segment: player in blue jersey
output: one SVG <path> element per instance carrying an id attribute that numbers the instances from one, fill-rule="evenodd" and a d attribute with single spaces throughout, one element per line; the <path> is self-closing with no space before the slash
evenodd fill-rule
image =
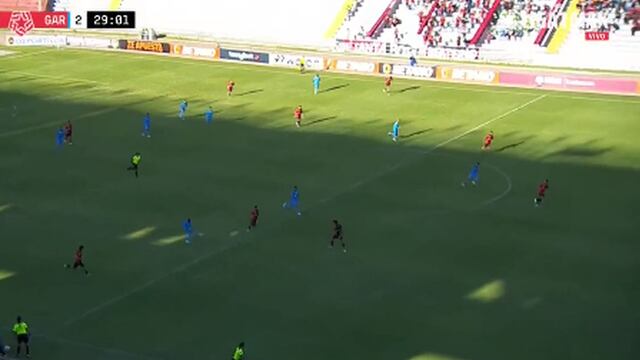
<path id="1" fill-rule="evenodd" d="M 399 119 L 393 123 L 392 131 L 387 134 L 390 136 L 391 136 L 393 141 L 396 142 L 399 137 L 399 131 L 400 127 L 399 123 Z"/>
<path id="2" fill-rule="evenodd" d="M 207 124 L 211 124 L 213 120 L 214 116 L 213 108 L 210 106 L 209 107 L 205 113 L 205 121 Z"/>
<path id="3" fill-rule="evenodd" d="M 65 138 L 65 134 L 63 128 L 59 128 L 56 133 L 56 147 L 58 148 L 62 148 L 64 144 Z"/>
<path id="4" fill-rule="evenodd" d="M 299 191 L 297 187 L 298 186 L 294 186 L 290 195 L 290 196 L 289 200 L 282 205 L 284 209 L 285 208 L 293 209 L 297 214 L 299 217 L 301 214 L 301 212 L 299 208 Z"/>
<path id="5" fill-rule="evenodd" d="M 145 137 L 150 138 L 151 136 L 151 120 L 150 115 L 148 112 L 145 115 L 144 119 L 143 117 L 143 129 L 142 136 Z"/>
<path id="6" fill-rule="evenodd" d="M 188 106 L 188 102 L 185 100 L 184 100 L 180 103 L 179 108 L 179 117 L 181 120 L 185 120 L 186 113 Z"/>
<path id="7" fill-rule="evenodd" d="M 191 244 L 192 234 L 193 236 L 193 231 L 192 222 L 190 218 L 187 218 L 183 224 L 183 228 L 185 235 L 185 243 L 187 244 Z"/>
<path id="8" fill-rule="evenodd" d="M 321 78 L 320 78 L 319 74 L 315 74 L 313 78 L 313 83 L 314 95 L 317 95 L 319 91 L 320 87 Z"/>
<path id="9" fill-rule="evenodd" d="M 479 179 L 479 168 L 480 164 L 481 163 L 477 162 L 472 167 L 469 173 L 468 177 L 466 181 L 463 181 L 461 185 L 464 187 L 469 183 L 470 183 L 475 186 L 478 183 Z"/>

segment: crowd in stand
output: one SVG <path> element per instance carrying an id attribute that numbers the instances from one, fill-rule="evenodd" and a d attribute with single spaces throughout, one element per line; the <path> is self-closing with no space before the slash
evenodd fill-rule
<path id="1" fill-rule="evenodd" d="M 474 35 L 487 13 L 491 3 L 491 0 L 435 0 L 425 6 L 424 10 L 419 16 L 421 22 L 428 21 L 424 30 L 424 38 L 427 45 L 431 47 L 465 47 Z M 434 11 L 429 11 L 431 6 L 434 6 Z"/>
<path id="2" fill-rule="evenodd" d="M 582 0 L 577 6 L 580 11 L 579 18 L 579 29 L 586 31 L 615 32 L 620 29 L 621 25 L 631 23 L 632 30 L 632 35 L 640 29 L 640 0 Z"/>
<path id="3" fill-rule="evenodd" d="M 502 1 L 496 16 L 496 23 L 491 29 L 491 39 L 521 40 L 521 39 L 535 36 L 542 27 L 550 24 L 553 20 L 553 14 L 561 4 L 554 0 L 508 0 Z"/>

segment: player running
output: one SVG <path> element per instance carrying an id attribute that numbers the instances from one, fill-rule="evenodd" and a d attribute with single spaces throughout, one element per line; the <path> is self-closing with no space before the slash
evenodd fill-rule
<path id="1" fill-rule="evenodd" d="M 301 126 L 301 121 L 304 115 L 303 110 L 301 105 L 299 105 L 295 108 L 294 113 L 294 117 L 296 124 L 297 128 Z"/>
<path id="2" fill-rule="evenodd" d="M 19 315 L 12 329 L 13 333 L 17 336 L 17 344 L 16 353 L 17 357 L 20 357 L 21 348 L 23 343 L 25 345 L 26 355 L 28 357 L 30 357 L 30 352 L 29 339 L 30 337 L 29 328 L 26 322 L 22 321 L 21 317 Z"/>
<path id="3" fill-rule="evenodd" d="M 185 235 L 185 244 L 191 244 L 192 237 L 193 233 L 193 229 L 192 222 L 190 218 L 187 218 L 183 224 L 183 228 Z"/>
<path id="4" fill-rule="evenodd" d="M 204 115 L 205 115 L 205 121 L 207 124 L 211 124 L 213 120 L 214 116 L 214 112 L 211 106 L 209 106 L 207 110 Z"/>
<path id="5" fill-rule="evenodd" d="M 83 254 L 84 246 L 80 245 L 76 251 L 74 256 L 74 260 L 73 264 L 65 264 L 64 267 L 67 268 L 74 270 L 79 267 L 81 267 L 86 275 L 89 275 L 89 271 L 86 268 L 83 262 Z"/>
<path id="6" fill-rule="evenodd" d="M 493 131 L 491 131 L 486 135 L 485 136 L 483 142 L 483 146 L 480 148 L 483 150 L 489 150 L 494 139 L 494 135 Z"/>
<path id="7" fill-rule="evenodd" d="M 383 92 L 388 93 L 386 94 L 390 95 L 393 78 L 390 74 L 389 76 L 385 77 L 384 83 L 384 87 Z"/>
<path id="8" fill-rule="evenodd" d="M 535 208 L 541 205 L 545 196 L 546 192 L 549 187 L 549 180 L 545 178 L 545 181 L 541 183 L 538 187 L 538 190 L 537 195 L 534 199 Z"/>
<path id="9" fill-rule="evenodd" d="M 179 106 L 179 113 L 178 115 L 179 119 L 184 120 L 185 120 L 186 114 L 186 112 L 188 108 L 188 103 L 186 100 L 182 100 L 182 101 Z"/>
<path id="10" fill-rule="evenodd" d="M 392 130 L 392 131 L 387 134 L 390 136 L 391 136 L 393 141 L 396 142 L 399 137 L 399 131 L 400 127 L 399 123 L 399 119 L 398 119 L 393 123 Z"/>
<path id="11" fill-rule="evenodd" d="M 64 144 L 65 140 L 65 134 L 63 129 L 62 127 L 58 129 L 56 133 L 56 147 L 58 148 L 62 148 Z"/>
<path id="12" fill-rule="evenodd" d="M 332 248 L 334 247 L 334 242 L 339 240 L 340 241 L 342 246 L 343 252 L 347 253 L 346 246 L 346 245 L 343 239 L 343 226 L 338 221 L 334 219 L 332 222 L 333 222 L 333 231 L 329 247 Z"/>
<path id="13" fill-rule="evenodd" d="M 72 121 L 67 121 L 67 122 L 64 127 L 64 129 L 65 137 L 64 142 L 69 145 L 73 145 L 72 144 L 73 126 L 71 122 Z"/>
<path id="14" fill-rule="evenodd" d="M 131 158 L 131 166 L 126 169 L 129 171 L 134 171 L 135 173 L 136 178 L 137 178 L 139 174 L 138 173 L 139 165 L 141 161 L 141 154 L 138 152 L 136 152 Z"/>
<path id="15" fill-rule="evenodd" d="M 147 112 L 144 117 L 143 120 L 143 129 L 142 136 L 144 137 L 151 138 L 151 122 L 150 113 Z"/>
<path id="16" fill-rule="evenodd" d="M 298 216 L 302 215 L 301 214 L 301 212 L 299 208 L 299 192 L 297 186 L 294 186 L 290 195 L 290 199 L 281 206 L 284 208 L 289 208 L 295 210 Z"/>
<path id="17" fill-rule="evenodd" d="M 467 180 L 462 182 L 461 185 L 462 187 L 466 187 L 467 183 L 470 183 L 475 186 L 479 180 L 479 168 L 480 164 L 481 163 L 477 162 L 472 167 L 469 173 Z"/>
<path id="18" fill-rule="evenodd" d="M 250 214 L 250 223 L 247 229 L 247 231 L 250 231 L 256 227 L 259 215 L 259 210 L 257 205 L 255 205 Z"/>
<path id="19" fill-rule="evenodd" d="M 315 74 L 312 81 L 313 83 L 314 96 L 315 95 L 317 95 L 319 91 L 320 87 L 321 79 L 319 75 L 320 74 Z"/>
<path id="20" fill-rule="evenodd" d="M 230 80 L 229 80 L 227 84 L 227 96 L 229 97 L 231 96 L 234 89 L 235 83 L 234 81 Z"/>

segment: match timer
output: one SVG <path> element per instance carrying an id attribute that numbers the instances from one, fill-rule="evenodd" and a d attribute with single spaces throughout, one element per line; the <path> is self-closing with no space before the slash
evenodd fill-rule
<path id="1" fill-rule="evenodd" d="M 87 28 L 92 29 L 135 29 L 135 11 L 87 11 Z"/>

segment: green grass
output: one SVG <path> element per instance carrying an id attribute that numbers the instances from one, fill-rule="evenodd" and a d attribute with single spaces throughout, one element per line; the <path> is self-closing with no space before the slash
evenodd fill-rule
<path id="1" fill-rule="evenodd" d="M 324 73 L 322 87 L 335 90 L 311 96 L 311 76 L 285 70 L 130 54 L 68 50 L 21 49 L 17 57 L 0 57 L 0 324 L 4 340 L 14 346 L 7 330 L 18 313 L 28 321 L 33 333 L 34 359 L 229 359 L 237 342 L 247 342 L 247 359 L 551 360 L 640 358 L 639 270 L 640 103 L 636 98 L 546 92 L 398 80 L 390 97 L 381 93 L 381 79 Z M 55 152 L 54 130 L 69 118 L 75 121 L 75 144 Z M 326 248 L 333 217 L 344 223 L 348 254 Z M 89 277 L 63 269 L 78 244 L 86 245 L 86 263 L 93 274 Z M 299 185 L 304 213 L 300 219 L 280 207 L 293 184 Z M 176 239 L 187 216 L 204 235 L 188 247 Z M 474 161 L 481 161 L 481 186 L 463 189 L 459 186 Z M 535 209 L 532 202 L 538 182 L 549 177 L 551 185 L 545 206 Z M 249 211 L 257 203 L 263 214 L 257 231 L 245 233 Z M 140 179 L 125 171 L 132 152 L 143 153 Z M 400 116 L 404 138 L 394 145 L 386 135 L 394 118 Z M 140 137 L 142 115 L 149 110 L 153 116 L 153 139 Z M 490 129 L 497 134 L 493 151 L 480 152 L 481 137 Z M 178 100 L 188 98 L 191 117 L 183 123 L 176 118 Z M 293 127 L 292 110 L 299 103 L 307 110 L 303 128 Z M 210 103 L 217 111 L 215 123 L 207 127 L 200 115 Z M 238 84 L 236 95 L 227 100 L 224 83 L 231 78 Z"/>

